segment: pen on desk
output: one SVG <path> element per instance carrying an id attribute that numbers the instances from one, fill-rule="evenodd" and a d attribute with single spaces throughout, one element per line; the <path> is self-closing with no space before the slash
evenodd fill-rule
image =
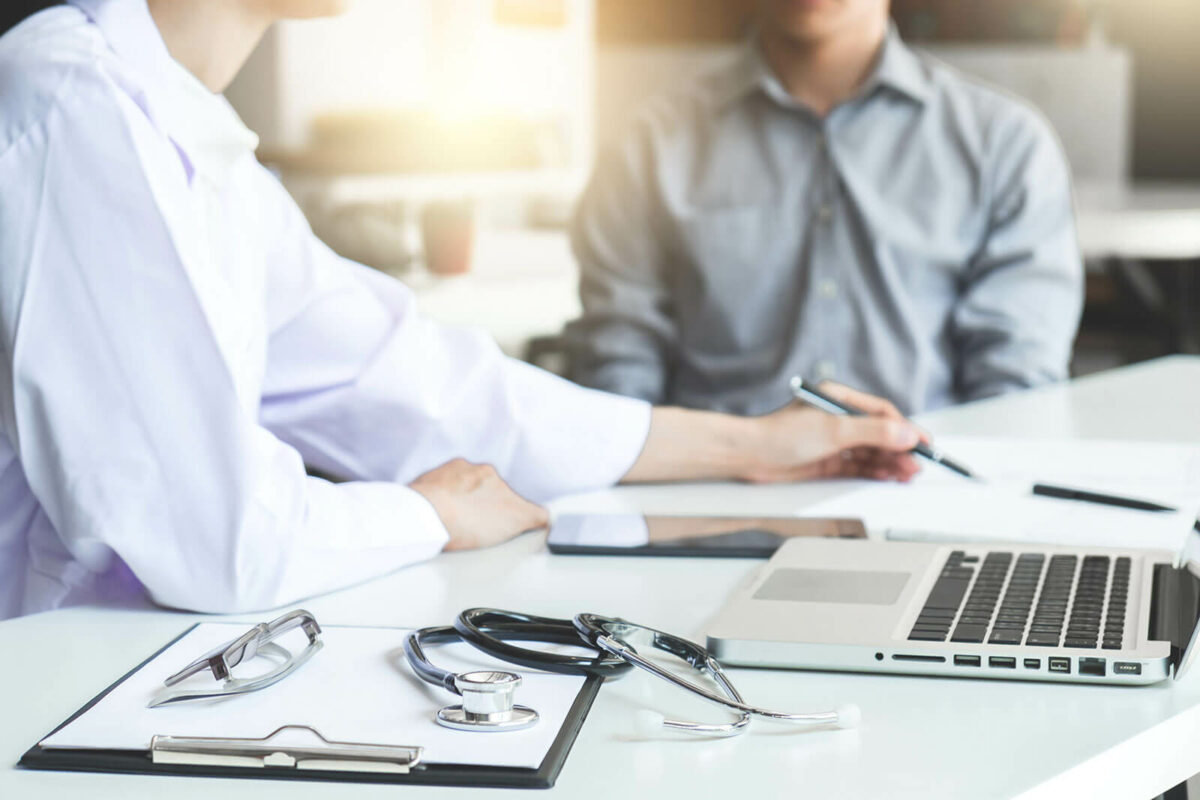
<path id="1" fill-rule="evenodd" d="M 1144 511 L 1165 512 L 1174 512 L 1176 508 L 1152 502 L 1102 493 L 1059 486 L 1038 483 L 1033 486 L 1033 494 L 1053 498 L 1080 501 Z"/>
<path id="2" fill-rule="evenodd" d="M 839 401 L 811 386 L 799 376 L 794 376 L 790 382 L 791 391 L 795 397 L 813 407 L 834 415 L 866 416 L 866 412 Z M 977 476 L 963 465 L 954 461 L 940 451 L 921 441 L 912 452 L 970 479 L 978 480 Z"/>

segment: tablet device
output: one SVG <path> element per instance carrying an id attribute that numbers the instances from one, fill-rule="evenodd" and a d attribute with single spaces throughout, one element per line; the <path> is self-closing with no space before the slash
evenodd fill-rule
<path id="1" fill-rule="evenodd" d="M 866 539 L 866 532 L 861 520 L 782 517 L 651 516 L 637 514 L 565 514 L 554 519 L 547 541 L 549 551 L 560 554 L 769 558 L 785 540 L 797 537 L 828 537 L 858 539 Z"/>

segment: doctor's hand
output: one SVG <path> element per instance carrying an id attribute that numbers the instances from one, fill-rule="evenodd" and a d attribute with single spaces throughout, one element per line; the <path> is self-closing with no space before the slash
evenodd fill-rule
<path id="1" fill-rule="evenodd" d="M 485 547 L 501 543 L 521 533 L 548 526 L 550 517 L 545 509 L 521 497 L 501 478 L 493 466 L 485 464 L 474 464 L 462 459 L 455 459 L 420 476 L 410 484 L 411 488 L 424 496 L 434 508 L 450 535 L 445 550 L 461 550 Z"/>
<path id="2" fill-rule="evenodd" d="M 626 483 L 681 480 L 740 480 L 763 483 L 844 477 L 864 477 L 882 480 L 908 480 L 920 470 L 910 450 L 920 441 L 927 441 L 929 436 L 905 419 L 889 401 L 828 382 L 820 387 L 832 397 L 862 409 L 867 417 L 834 416 L 796 402 L 770 414 L 752 418 L 678 408 L 656 407 L 653 411 L 649 434 L 639 458 L 621 481 Z"/>
<path id="3" fill-rule="evenodd" d="M 754 420 L 760 425 L 763 445 L 759 449 L 760 463 L 752 466 L 743 477 L 752 482 L 796 481 L 823 478 L 861 477 L 874 479 L 908 481 L 919 471 L 919 464 L 909 451 L 921 441 L 929 442 L 928 435 L 903 417 L 896 407 L 887 400 L 827 381 L 821 385 L 822 391 L 839 401 L 867 412 L 867 417 L 836 416 L 810 408 L 798 402 Z"/>

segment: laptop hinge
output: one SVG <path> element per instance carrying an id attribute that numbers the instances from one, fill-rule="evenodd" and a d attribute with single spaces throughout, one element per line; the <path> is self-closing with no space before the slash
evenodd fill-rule
<path id="1" fill-rule="evenodd" d="M 1181 649 L 1178 632 L 1180 600 L 1180 588 L 1179 571 L 1170 564 L 1162 563 L 1154 565 L 1150 608 L 1148 639 L 1154 641 L 1165 641 L 1171 643 L 1169 659 L 1173 667 L 1177 667 L 1180 659 Z"/>
<path id="2" fill-rule="evenodd" d="M 1185 567 L 1176 567 L 1166 564 L 1158 564 L 1154 566 L 1148 639 L 1170 642 L 1170 663 L 1177 669 L 1195 631 L 1200 615 L 1200 580 Z"/>

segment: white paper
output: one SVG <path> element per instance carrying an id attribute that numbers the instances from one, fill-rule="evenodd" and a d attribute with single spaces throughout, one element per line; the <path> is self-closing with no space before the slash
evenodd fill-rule
<path id="1" fill-rule="evenodd" d="M 323 648 L 295 672 L 273 686 L 252 693 L 210 701 L 181 703 L 150 709 L 145 706 L 162 686 L 162 680 L 199 656 L 249 629 L 246 623 L 202 623 L 115 689 L 85 714 L 42 742 L 43 747 L 63 747 L 148 750 L 152 735 L 246 738 L 264 737 L 283 725 L 309 725 L 331 741 L 424 747 L 423 762 L 535 768 L 545 759 L 585 678 L 520 671 L 524 683 L 517 689 L 516 702 L 537 709 L 542 719 L 530 729 L 501 732 L 464 732 L 446 728 L 433 721 L 439 707 L 462 702 L 457 696 L 417 679 L 403 655 L 404 630 L 379 628 L 329 627 L 322 631 Z M 484 668 L 510 669 L 467 645 L 458 643 L 429 649 L 430 659 L 444 668 L 459 671 Z M 302 647 L 307 640 L 297 631 L 281 642 L 286 648 Z M 186 686 L 213 684 L 213 678 L 199 676 L 189 679 Z"/>
<path id="2" fill-rule="evenodd" d="M 941 467 L 926 463 L 920 475 L 909 484 L 883 484 L 865 481 L 845 481 L 845 491 L 831 499 L 799 510 L 803 517 L 861 517 L 873 536 L 904 539 L 1025 541 L 1062 544 L 1151 548 L 1179 551 L 1200 510 L 1200 449 L 1188 446 L 1120 441 L 1056 441 L 954 437 L 941 437 L 936 442 L 938 448 L 985 479 L 982 483 L 971 481 Z M 1150 512 L 1032 495 L 1032 484 L 1041 482 L 1103 492 L 1175 506 L 1178 512 Z"/>

